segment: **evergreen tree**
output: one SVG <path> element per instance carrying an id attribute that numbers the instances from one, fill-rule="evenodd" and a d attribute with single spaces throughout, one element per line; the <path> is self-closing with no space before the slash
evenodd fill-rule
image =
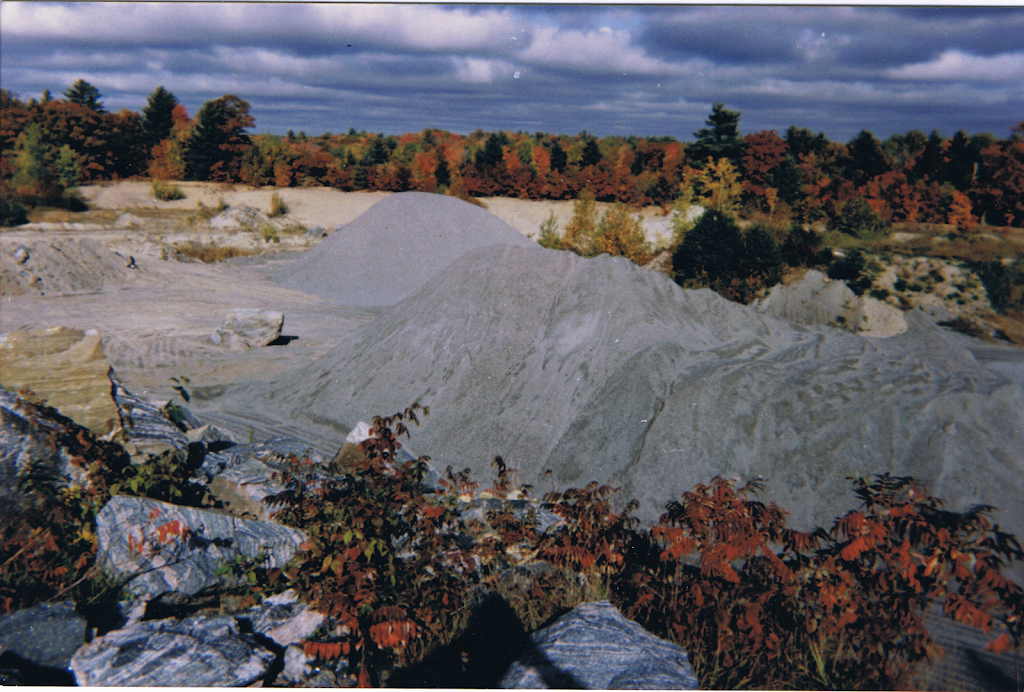
<path id="1" fill-rule="evenodd" d="M 559 172 L 564 172 L 567 166 L 568 155 L 556 140 L 551 147 L 550 158 L 552 170 Z"/>
<path id="2" fill-rule="evenodd" d="M 789 153 L 793 156 L 794 160 L 799 161 L 800 154 L 807 155 L 819 152 L 825 149 L 829 142 L 825 135 L 821 132 L 816 135 L 810 130 L 806 128 L 798 128 L 794 125 L 789 127 L 786 132 L 785 137 Z"/>
<path id="3" fill-rule="evenodd" d="M 580 165 L 582 169 L 592 165 L 596 165 L 603 159 L 596 138 L 588 137 L 583 150 Z"/>
<path id="4" fill-rule="evenodd" d="M 684 286 L 687 280 L 702 279 L 708 283 L 714 283 L 717 279 L 735 276 L 743 260 L 744 250 L 743 238 L 739 228 L 733 218 L 729 214 L 711 209 L 704 212 L 696 223 L 693 229 L 686 233 L 683 242 L 672 257 L 673 269 L 676 273 L 676 281 Z"/>
<path id="5" fill-rule="evenodd" d="M 146 106 L 143 110 L 143 118 L 142 125 L 148 142 L 151 147 L 163 140 L 170 137 L 173 124 L 173 111 L 178 102 L 177 98 L 162 86 L 158 86 L 148 98 Z"/>
<path id="6" fill-rule="evenodd" d="M 237 179 L 242 156 L 251 143 L 245 132 L 246 128 L 253 126 L 254 120 L 249 114 L 249 103 L 233 95 L 226 95 L 215 100 L 204 103 L 196 117 L 196 122 L 185 153 L 186 177 L 190 180 L 212 180 L 225 181 Z"/>
<path id="7" fill-rule="evenodd" d="M 731 111 L 725 108 L 723 103 L 714 103 L 712 112 L 706 121 L 707 127 L 701 129 L 693 134 L 698 140 L 688 148 L 689 157 L 693 160 L 703 162 L 709 157 L 716 160 L 720 158 L 728 158 L 735 166 L 739 166 L 743 151 L 744 143 L 739 134 L 738 123 L 741 115 L 740 111 Z"/>
<path id="8" fill-rule="evenodd" d="M 858 187 L 889 170 L 881 145 L 870 131 L 862 130 L 848 145 L 848 154 L 851 162 L 850 167 L 850 178 Z"/>
<path id="9" fill-rule="evenodd" d="M 439 154 L 437 164 L 434 173 L 435 178 L 438 186 L 448 186 L 451 182 L 450 172 L 447 160 L 444 156 Z"/>
<path id="10" fill-rule="evenodd" d="M 502 162 L 504 157 L 503 147 L 509 144 L 507 136 L 502 132 L 494 132 L 489 136 L 483 148 L 477 152 L 474 162 L 476 168 L 481 171 L 495 166 Z"/>
<path id="11" fill-rule="evenodd" d="M 365 166 L 371 166 L 389 163 L 391 153 L 385 142 L 384 138 L 379 136 L 374 138 L 370 146 L 364 155 L 361 163 Z"/>
<path id="12" fill-rule="evenodd" d="M 78 79 L 69 89 L 63 92 L 68 102 L 77 104 L 88 108 L 97 113 L 105 113 L 103 105 L 99 100 L 102 96 L 96 87 L 83 79 Z"/>

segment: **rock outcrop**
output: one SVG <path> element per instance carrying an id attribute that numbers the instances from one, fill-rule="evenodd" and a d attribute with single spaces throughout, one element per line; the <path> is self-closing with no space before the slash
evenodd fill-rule
<path id="1" fill-rule="evenodd" d="M 548 627 L 531 635 L 529 647 L 524 655 L 510 666 L 501 683 L 502 688 L 525 689 L 698 689 L 699 685 L 685 651 L 679 646 L 655 637 L 637 624 L 625 619 L 619 611 L 607 601 L 580 605 Z"/>
<path id="2" fill-rule="evenodd" d="M 236 620 L 229 616 L 205 616 L 199 615 L 182 620 L 172 619 L 144 621 L 127 628 L 113 631 L 80 648 L 70 662 L 78 686 L 238 687 L 250 685 L 264 677 L 277 655 L 261 645 L 250 635 L 241 633 Z"/>
<path id="3" fill-rule="evenodd" d="M 788 284 L 779 284 L 771 288 L 766 297 L 754 302 L 751 306 L 760 313 L 808 325 L 829 325 L 843 327 L 864 336 L 877 337 L 887 337 L 906 332 L 907 324 L 900 309 L 869 296 L 857 296 L 843 281 L 831 280 L 818 270 L 809 270 L 801 280 Z"/>
<path id="4" fill-rule="evenodd" d="M 109 376 L 110 366 L 104 354 L 99 333 L 95 330 L 85 331 L 63 327 L 57 327 L 45 330 L 17 331 L 0 335 L 0 384 L 14 391 L 28 389 L 67 416 L 98 434 L 107 434 L 118 421 L 118 410 L 112 398 Z"/>

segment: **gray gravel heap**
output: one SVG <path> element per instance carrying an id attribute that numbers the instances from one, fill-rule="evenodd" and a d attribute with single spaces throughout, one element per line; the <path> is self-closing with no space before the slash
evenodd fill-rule
<path id="1" fill-rule="evenodd" d="M 619 611 L 607 601 L 580 605 L 548 627 L 531 635 L 529 648 L 520 659 L 512 664 L 501 682 L 501 688 L 532 689 L 698 689 L 699 685 L 684 649 L 649 633 L 636 623 L 625 619 Z"/>
<path id="2" fill-rule="evenodd" d="M 471 250 L 494 244 L 536 248 L 534 243 L 495 216 L 476 206 L 449 196 L 416 192 L 406 192 L 387 196 L 353 221 L 340 227 L 323 242 L 277 274 L 275 280 L 283 286 L 321 297 L 340 304 L 359 306 L 392 305 L 417 290 L 430 279 L 440 274 L 454 261 Z"/>
<path id="3" fill-rule="evenodd" d="M 637 498 L 644 521 L 656 519 L 668 501 L 715 476 L 766 479 L 763 497 L 791 510 L 790 524 L 800 528 L 821 525 L 859 504 L 846 477 L 886 472 L 920 478 L 954 510 L 981 502 L 1001 508 L 995 519 L 1014 534 L 1024 534 L 1020 500 L 1024 495 L 1024 397 L 1018 384 L 984 367 L 938 328 L 918 327 L 890 339 L 867 339 L 832 327 L 800 325 L 762 315 L 707 290 L 689 291 L 622 258 L 583 259 L 570 253 L 512 247 L 478 249 L 313 363 L 239 392 L 247 406 L 304 428 L 307 438 L 342 444 L 338 430 L 350 429 L 357 421 L 398 411 L 418 400 L 432 411 L 412 433 L 411 444 L 441 469 L 470 467 L 484 485 L 494 476 L 491 462 L 497 453 L 541 492 L 596 481 L 624 486 L 620 498 Z"/>

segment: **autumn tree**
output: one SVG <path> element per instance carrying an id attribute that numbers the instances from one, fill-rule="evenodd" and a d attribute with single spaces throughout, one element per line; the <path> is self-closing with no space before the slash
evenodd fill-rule
<path id="1" fill-rule="evenodd" d="M 742 169 L 744 176 L 743 189 L 759 197 L 765 196 L 765 187 L 769 185 L 768 178 L 770 173 L 784 161 L 786 152 L 786 142 L 773 130 L 768 130 L 757 133 L 753 133 L 744 137 L 745 143 L 742 162 Z"/>
<path id="2" fill-rule="evenodd" d="M 697 161 L 703 161 L 709 157 L 716 160 L 722 158 L 729 159 L 734 166 L 739 166 L 744 144 L 739 134 L 738 125 L 741 113 L 726 109 L 722 103 L 714 103 L 712 112 L 706 120 L 707 127 L 702 128 L 694 133 L 696 140 L 688 149 L 690 159 Z"/>
<path id="3" fill-rule="evenodd" d="M 196 116 L 196 123 L 186 147 L 185 155 L 186 177 L 191 180 L 201 180 L 228 181 L 237 180 L 242 155 L 252 144 L 245 130 L 254 125 L 254 120 L 249 113 L 250 104 L 234 95 L 227 95 L 204 103 Z"/>
<path id="4" fill-rule="evenodd" d="M 103 105 L 99 100 L 102 96 L 96 87 L 83 79 L 79 79 L 69 88 L 64 93 L 67 102 L 83 106 L 97 113 L 105 113 Z"/>
<path id="5" fill-rule="evenodd" d="M 176 97 L 162 86 L 158 86 L 148 98 L 146 106 L 143 110 L 142 126 L 151 147 L 163 140 L 170 137 L 174 121 L 173 111 L 178 102 Z"/>
<path id="6" fill-rule="evenodd" d="M 629 213 L 627 206 L 619 202 L 604 213 L 598 226 L 594 243 L 595 247 L 595 254 L 607 253 L 613 256 L 624 256 L 638 265 L 644 265 L 651 261 L 653 254 L 647 241 L 642 218 Z"/>

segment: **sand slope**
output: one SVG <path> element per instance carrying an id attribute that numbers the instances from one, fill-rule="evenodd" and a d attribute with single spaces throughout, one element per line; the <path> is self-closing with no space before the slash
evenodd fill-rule
<path id="1" fill-rule="evenodd" d="M 587 261 L 569 253 L 512 247 L 477 249 L 313 364 L 247 389 L 246 399 L 329 440 L 362 418 L 395 412 L 418 400 L 433 411 L 413 437 L 413 448 L 431 455 L 438 467 L 472 468 L 480 480 L 490 481 L 492 456 L 500 454 L 541 490 L 598 480 L 625 486 L 624 496 L 640 499 L 644 518 L 655 518 L 668 500 L 716 475 L 767 478 L 768 497 L 793 510 L 796 524 L 821 523 L 856 505 L 846 476 L 887 471 L 921 478 L 956 508 L 983 501 L 1001 508 L 1003 524 L 1020 534 L 1019 498 L 1024 494 L 1024 397 L 1019 386 L 986 369 L 936 329 L 917 330 L 886 340 L 870 340 L 829 327 L 804 327 L 764 316 L 707 291 L 685 291 L 664 277 L 607 256 Z"/>

